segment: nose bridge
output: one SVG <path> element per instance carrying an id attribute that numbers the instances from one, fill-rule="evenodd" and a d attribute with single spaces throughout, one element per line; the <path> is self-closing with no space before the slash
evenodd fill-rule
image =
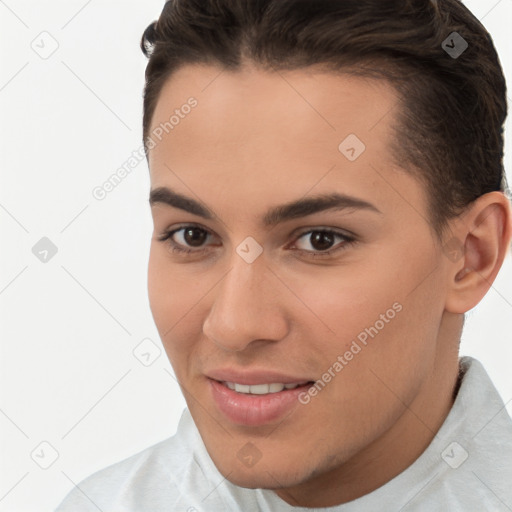
<path id="1" fill-rule="evenodd" d="M 258 258 L 250 264 L 237 254 L 234 255 L 230 269 L 213 291 L 213 299 L 210 310 L 203 326 L 203 333 L 218 345 L 227 350 L 237 351 L 242 350 L 254 340 L 278 340 L 286 335 L 286 320 L 280 305 L 276 304 L 276 294 L 272 293 L 276 283 L 272 283 L 272 277 L 263 258 Z"/>

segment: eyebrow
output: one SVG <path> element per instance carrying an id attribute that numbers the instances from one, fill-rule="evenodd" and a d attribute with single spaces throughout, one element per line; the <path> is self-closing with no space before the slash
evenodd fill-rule
<path id="1" fill-rule="evenodd" d="M 316 213 L 328 210 L 343 210 L 347 209 L 366 210 L 382 214 L 382 212 L 372 204 L 364 200 L 343 194 L 331 193 L 304 198 L 273 207 L 263 216 L 262 222 L 264 226 L 273 226 L 286 221 L 304 217 Z M 216 217 L 213 212 L 199 202 L 189 197 L 180 194 L 166 187 L 158 187 L 150 191 L 149 202 L 151 207 L 157 204 L 164 204 L 207 219 L 212 219 Z"/>

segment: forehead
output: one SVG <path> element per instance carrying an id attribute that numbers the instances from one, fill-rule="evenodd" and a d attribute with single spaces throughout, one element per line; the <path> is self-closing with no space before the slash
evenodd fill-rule
<path id="1" fill-rule="evenodd" d="M 372 196 L 373 202 L 396 201 L 397 196 L 383 180 L 383 173 L 396 168 L 389 148 L 398 102 L 395 90 L 385 81 L 331 73 L 315 67 L 291 71 L 265 71 L 251 66 L 232 72 L 215 66 L 187 65 L 175 72 L 162 88 L 151 123 L 150 134 L 156 144 L 148 153 L 152 188 L 168 186 L 183 193 L 215 197 L 224 203 L 237 201 L 238 211 L 261 209 L 261 201 L 279 203 L 303 196 L 309 192 L 322 192 L 331 189 L 363 198 Z M 416 186 L 407 175 L 400 173 L 392 179 L 406 180 L 407 187 Z M 416 191 L 418 204 L 422 202 L 421 191 Z M 159 129 L 159 137 L 152 136 Z"/>
<path id="2" fill-rule="evenodd" d="M 349 134 L 354 134 L 372 151 L 385 150 L 396 103 L 395 90 L 385 80 L 371 80 L 346 74 L 333 74 L 314 67 L 290 71 L 265 71 L 250 65 L 233 72 L 215 66 L 188 65 L 179 69 L 163 86 L 154 112 L 150 131 L 166 126 L 161 143 L 151 152 L 153 156 L 163 152 L 167 156 L 189 153 L 193 147 L 207 158 L 209 153 L 218 153 L 213 146 L 232 147 L 238 159 L 242 157 L 255 163 L 267 156 L 291 158 L 294 153 L 307 158 L 318 159 L 319 153 L 339 157 L 339 145 Z M 186 106 L 191 97 L 197 105 L 192 108 Z M 175 113 L 171 126 L 169 121 Z"/>

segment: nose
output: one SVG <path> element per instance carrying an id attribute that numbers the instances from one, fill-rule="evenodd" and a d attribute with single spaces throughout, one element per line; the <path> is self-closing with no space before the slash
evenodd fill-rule
<path id="1" fill-rule="evenodd" d="M 211 307 L 203 325 L 203 333 L 219 347 L 226 351 L 242 351 L 261 342 L 275 342 L 286 337 L 288 325 L 281 294 L 278 289 L 284 287 L 268 268 L 261 257 L 249 264 L 235 254 L 231 268 L 217 286 L 211 291 L 213 299 Z"/>

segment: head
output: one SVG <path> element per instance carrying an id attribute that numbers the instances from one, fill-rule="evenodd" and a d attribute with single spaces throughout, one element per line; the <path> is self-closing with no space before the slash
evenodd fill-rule
<path id="1" fill-rule="evenodd" d="M 434 429 L 448 404 L 457 370 L 457 351 L 465 312 L 477 304 L 491 285 L 505 257 L 511 239 L 511 213 L 503 167 L 503 125 L 506 115 L 506 85 L 492 41 L 483 27 L 458 0 L 431 1 L 319 0 L 170 0 L 158 20 L 147 27 L 140 45 L 149 59 L 144 93 L 143 136 L 150 169 L 154 228 L 149 265 L 149 296 L 154 319 L 190 410 L 213 461 L 228 480 L 245 487 L 275 488 L 289 502 L 305 504 L 302 491 L 361 459 L 390 432 L 416 423 L 416 438 L 426 439 L 417 418 L 404 419 L 404 410 L 424 406 L 433 413 L 423 419 Z M 229 380 L 222 371 L 233 371 L 242 383 L 307 382 L 284 415 L 243 412 L 225 415 L 216 381 Z M 461 39 L 448 38 L 456 31 L 469 45 L 456 59 L 445 48 L 461 49 Z"/>

